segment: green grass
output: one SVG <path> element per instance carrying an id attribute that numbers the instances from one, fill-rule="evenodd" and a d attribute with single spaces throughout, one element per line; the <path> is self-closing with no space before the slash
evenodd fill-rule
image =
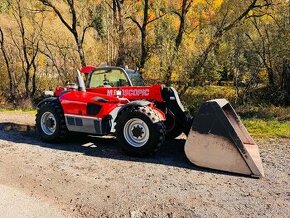
<path id="1" fill-rule="evenodd" d="M 18 109 L 10 109 L 0 108 L 0 112 L 2 112 L 10 114 L 16 113 L 31 114 L 36 114 L 36 109 L 30 109 L 26 110 Z"/>
<path id="2" fill-rule="evenodd" d="M 243 122 L 245 126 L 251 135 L 255 137 L 275 137 L 290 138 L 290 122 L 288 121 L 284 122 L 280 122 L 276 120 L 272 120 L 252 119 L 244 119 Z"/>

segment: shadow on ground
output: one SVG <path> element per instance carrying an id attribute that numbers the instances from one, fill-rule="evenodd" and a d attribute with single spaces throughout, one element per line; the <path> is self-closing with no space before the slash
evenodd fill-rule
<path id="1" fill-rule="evenodd" d="M 123 153 L 123 152 L 118 145 L 118 141 L 114 137 L 110 136 L 105 137 L 89 136 L 82 134 L 75 133 L 71 134 L 65 142 L 61 143 L 48 143 L 42 142 L 36 133 L 34 126 L 6 122 L 4 123 L 0 123 L 0 131 L 8 134 L 0 134 L 0 140 L 9 141 L 15 143 L 24 143 L 47 148 L 81 153 L 85 155 L 98 157 L 101 158 L 108 158 L 112 159 L 158 164 L 182 168 L 189 169 L 197 171 L 229 175 L 242 176 L 230 173 L 202 168 L 194 165 L 187 160 L 184 151 L 185 139 L 178 139 L 165 141 L 160 151 L 153 155 L 152 156 L 139 158 L 135 157 L 131 157 Z"/>

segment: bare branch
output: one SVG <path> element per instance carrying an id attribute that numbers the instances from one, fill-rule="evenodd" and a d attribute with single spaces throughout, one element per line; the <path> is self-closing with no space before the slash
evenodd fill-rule
<path id="1" fill-rule="evenodd" d="M 136 24 L 138 28 L 142 31 L 142 27 L 138 21 L 131 16 L 126 18 L 132 19 L 131 20 L 132 22 Z"/>
<path id="2" fill-rule="evenodd" d="M 231 29 L 238 24 L 239 20 L 240 21 L 249 14 L 250 11 L 254 9 L 258 0 L 253 0 L 252 2 L 242 14 L 235 19 L 229 24 L 223 28 L 217 31 L 214 36 L 216 37 L 220 37 L 222 36 L 224 32 L 226 32 Z"/>
<path id="3" fill-rule="evenodd" d="M 151 20 L 150 20 L 146 23 L 147 25 L 161 18 L 166 15 L 167 15 L 167 13 L 163 13 L 165 14 L 159 15 L 159 16 L 154 18 Z"/>
<path id="4" fill-rule="evenodd" d="M 3 31 L 0 25 L 0 41 L 1 49 L 3 47 L 4 43 L 4 36 Z"/>
<path id="5" fill-rule="evenodd" d="M 190 0 L 190 1 L 186 7 L 185 11 L 187 12 L 184 14 L 187 14 L 193 2 L 193 0 Z"/>
<path id="6" fill-rule="evenodd" d="M 246 16 L 245 19 L 255 18 L 259 18 L 265 16 L 266 15 L 270 15 L 270 13 L 264 12 L 266 13 L 258 14 L 254 14 Z"/>
<path id="7" fill-rule="evenodd" d="M 83 44 L 85 36 L 86 33 L 89 28 L 91 28 L 91 26 L 89 25 L 85 27 L 83 31 L 81 39 L 81 43 Z"/>
<path id="8" fill-rule="evenodd" d="M 43 5 L 47 6 L 53 9 L 53 10 L 57 15 L 61 21 L 67 28 L 69 31 L 73 33 L 73 29 L 72 28 L 68 23 L 63 17 L 60 11 L 53 5 L 52 4 L 49 0 L 38 0 L 43 3 Z"/>
<path id="9" fill-rule="evenodd" d="M 176 15 L 180 18 L 181 18 L 181 14 L 177 11 L 172 11 L 170 12 Z"/>

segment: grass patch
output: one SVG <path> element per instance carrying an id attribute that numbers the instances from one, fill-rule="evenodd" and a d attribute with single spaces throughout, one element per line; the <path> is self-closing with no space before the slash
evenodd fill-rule
<path id="1" fill-rule="evenodd" d="M 243 122 L 250 134 L 255 137 L 275 137 L 290 138 L 290 122 L 288 121 L 284 122 L 280 122 L 276 120 L 271 120 L 253 119 L 244 119 Z"/>
<path id="2" fill-rule="evenodd" d="M 34 114 L 32 115 L 36 114 L 36 109 L 29 109 L 25 110 L 19 109 L 10 109 L 0 108 L 0 112 L 1 112 L 9 114 L 19 113 L 28 114 Z"/>

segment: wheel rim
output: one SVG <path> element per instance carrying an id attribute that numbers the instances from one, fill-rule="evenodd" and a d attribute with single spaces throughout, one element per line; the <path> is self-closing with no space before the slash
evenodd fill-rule
<path id="1" fill-rule="evenodd" d="M 41 128 L 43 132 L 47 135 L 53 135 L 56 130 L 56 120 L 54 115 L 50 112 L 45 112 L 41 117 Z"/>
<path id="2" fill-rule="evenodd" d="M 146 144 L 149 139 L 150 133 L 149 134 L 149 129 L 146 123 L 142 120 L 138 118 L 133 118 L 129 120 L 128 120 L 125 125 L 123 131 L 124 137 L 125 139 L 131 146 L 139 148 Z"/>

